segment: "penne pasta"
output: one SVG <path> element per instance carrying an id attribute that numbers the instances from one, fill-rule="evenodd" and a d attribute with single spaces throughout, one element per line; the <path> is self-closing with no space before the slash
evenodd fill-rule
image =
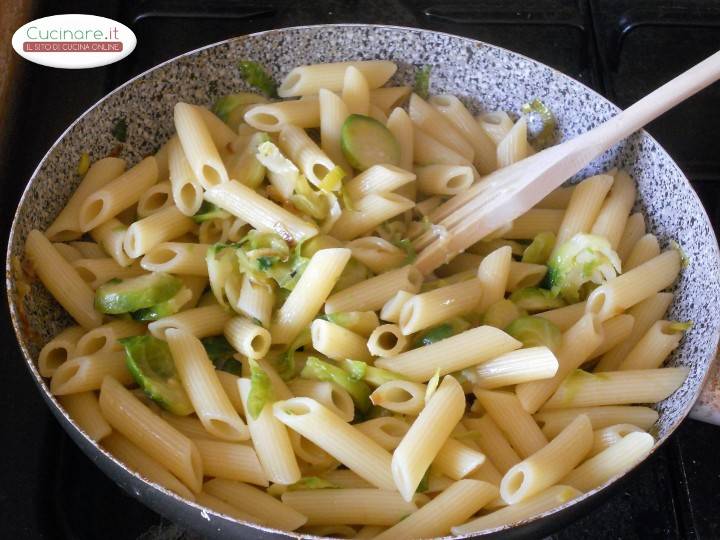
<path id="1" fill-rule="evenodd" d="M 370 110 L 370 92 L 368 82 L 363 73 L 354 66 L 350 65 L 346 69 L 344 74 L 342 92 L 342 101 L 346 104 L 349 114 L 368 115 Z"/>
<path id="2" fill-rule="evenodd" d="M 201 456 L 205 475 L 213 477 L 239 481 L 267 487 L 268 480 L 253 448 L 243 444 L 203 439 L 193 440 Z"/>
<path id="3" fill-rule="evenodd" d="M 163 181 L 155 184 L 142 195 L 138 201 L 136 212 L 137 217 L 144 218 L 149 216 L 173 205 L 174 207 L 174 203 L 171 192 L 171 184 L 167 181 Z"/>
<path id="4" fill-rule="evenodd" d="M 452 533 L 458 535 L 465 535 L 502 526 L 510 526 L 561 506 L 582 494 L 575 488 L 565 485 L 556 485 L 522 502 L 505 507 L 477 518 L 461 525 L 452 527 Z"/>
<path id="5" fill-rule="evenodd" d="M 345 209 L 330 231 L 332 235 L 341 240 L 352 240 L 370 232 L 382 223 L 410 209 L 414 204 L 411 200 L 394 193 L 371 193 L 356 201 L 352 210 Z"/>
<path id="6" fill-rule="evenodd" d="M 68 202 L 45 232 L 45 234 L 50 240 L 60 242 L 81 238 L 83 231 L 81 227 L 78 214 L 86 198 L 121 175 L 125 169 L 125 160 L 114 157 L 106 157 L 95 162 L 90 167 Z"/>
<path id="7" fill-rule="evenodd" d="M 463 315 L 475 309 L 480 303 L 483 297 L 483 282 L 479 279 L 472 279 L 436 289 L 416 295 L 404 302 L 401 309 L 398 322 L 400 329 L 405 336 L 436 325 L 451 318 Z"/>
<path id="8" fill-rule="evenodd" d="M 122 267 L 130 266 L 133 261 L 124 251 L 123 243 L 128 227 L 121 222 L 117 218 L 112 218 L 89 232 L 92 238 L 101 246 L 105 253 L 114 259 L 116 263 Z"/>
<path id="9" fill-rule="evenodd" d="M 124 352 L 116 351 L 101 351 L 91 355 L 83 356 L 77 356 L 65 362 L 55 370 L 50 382 L 50 389 L 51 393 L 58 396 L 84 392 L 100 389 L 105 377 L 110 375 L 122 385 L 130 385 L 134 380 L 126 365 Z"/>
<path id="10" fill-rule="evenodd" d="M 626 261 L 636 243 L 646 232 L 645 221 L 643 215 L 640 213 L 633 213 L 628 219 L 617 247 L 616 251 L 618 255 L 623 262 Z"/>
<path id="11" fill-rule="evenodd" d="M 39 230 L 33 230 L 28 233 L 25 245 L 25 251 L 26 255 L 33 265 L 34 271 L 42 283 L 59 304 L 72 316 L 79 325 L 89 329 L 99 326 L 102 321 L 102 316 L 94 308 L 94 295 L 92 290 L 73 267 L 61 256 L 46 237 Z"/>
<path id="12" fill-rule="evenodd" d="M 270 347 L 271 341 L 270 333 L 263 327 L 253 323 L 252 321 L 244 317 L 234 317 L 227 321 L 223 331 L 226 338 L 236 351 L 248 358 L 257 359 L 265 357 Z"/>
<path id="13" fill-rule="evenodd" d="M 592 446 L 593 440 L 593 433 L 590 421 L 586 415 L 579 415 L 566 428 L 544 447 L 507 471 L 502 480 L 500 487 L 500 495 L 508 504 L 512 505 L 524 501 L 557 483 L 585 458 Z"/>
<path id="14" fill-rule="evenodd" d="M 179 330 L 183 332 L 199 338 L 222 334 L 226 323 L 232 318 L 232 314 L 218 304 L 185 310 L 150 323 L 148 328 L 151 334 L 159 339 L 167 340 L 167 331 L 172 330 Z"/>
<path id="15" fill-rule="evenodd" d="M 208 276 L 206 256 L 210 244 L 201 244 L 178 242 L 163 242 L 148 250 L 140 262 L 140 266 L 146 270 L 153 272 L 163 272 L 175 274 L 197 276 Z"/>
<path id="16" fill-rule="evenodd" d="M 609 175 L 596 175 L 581 182 L 576 186 L 564 215 L 557 235 L 556 246 L 560 245 L 578 233 L 589 233 L 598 216 L 607 195 L 613 185 L 613 177 Z"/>
<path id="17" fill-rule="evenodd" d="M 196 500 L 195 494 L 163 465 L 162 462 L 152 457 L 119 433 L 114 433 L 102 440 L 103 445 L 113 456 L 135 472 L 149 481 L 162 487 L 174 493 L 187 500 L 192 501 Z"/>
<path id="18" fill-rule="evenodd" d="M 385 324 L 375 328 L 369 337 L 367 343 L 367 348 L 372 356 L 390 357 L 396 356 L 405 350 L 409 344 L 407 337 L 403 334 L 398 326 L 393 324 Z"/>
<path id="19" fill-rule="evenodd" d="M 526 458 L 538 451 L 546 445 L 548 441 L 533 417 L 523 408 L 521 403 L 514 393 L 506 392 L 482 390 L 475 390 L 475 394 L 480 404 L 504 434 L 513 447 L 521 457 Z"/>
<path id="20" fill-rule="evenodd" d="M 291 484 L 300 480 L 301 474 L 297 463 L 286 427 L 273 416 L 272 403 L 266 403 L 256 418 L 247 413 L 246 417 L 251 437 L 258 457 L 267 477 L 270 481 L 285 484 Z M 247 410 L 247 404 L 251 388 L 250 381 L 246 379 L 240 379 L 237 384 L 242 398 L 243 407 Z"/>
<path id="21" fill-rule="evenodd" d="M 391 457 L 389 453 L 368 437 L 317 402 L 309 398 L 294 398 L 289 400 L 277 402 L 273 405 L 273 411 L 276 418 L 291 429 L 297 432 L 317 445 L 354 472 L 378 488 L 393 491 L 395 487 L 390 472 Z"/>
<path id="22" fill-rule="evenodd" d="M 287 74 L 278 88 L 278 96 L 283 97 L 306 96 L 315 94 L 322 88 L 337 92 L 343 88 L 345 73 L 348 67 L 352 66 L 359 70 L 366 79 L 369 88 L 374 89 L 383 86 L 396 71 L 397 67 L 392 61 L 370 60 L 368 61 L 359 61 L 328 63 L 296 67 Z"/>
<path id="23" fill-rule="evenodd" d="M 215 373 L 215 369 L 199 339 L 185 331 L 174 329 L 168 329 L 165 336 L 182 384 L 193 406 L 198 417 L 209 433 L 223 440 L 234 441 L 247 440 L 250 436 L 248 429 L 233 407 Z"/>
<path id="24" fill-rule="evenodd" d="M 375 406 L 379 406 L 391 411 L 404 415 L 417 416 L 425 406 L 425 398 L 427 389 L 424 384 L 401 380 L 393 380 L 384 383 L 377 387 L 370 396 L 370 399 Z"/>
<path id="25" fill-rule="evenodd" d="M 207 189 L 229 181 L 227 171 L 219 154 L 200 108 L 184 103 L 176 103 L 174 110 L 174 121 L 180 143 L 184 154 L 195 176 L 202 187 Z"/>
<path id="26" fill-rule="evenodd" d="M 445 377 L 420 414 L 413 423 L 394 452 L 392 458 L 392 478 L 397 489 L 405 501 L 411 501 L 423 476 L 447 440 L 451 432 L 463 415 L 465 407 L 464 393 L 458 382 L 452 377 Z"/>
<path id="27" fill-rule="evenodd" d="M 97 443 L 111 434 L 112 429 L 102 415 L 99 405 L 97 395 L 92 391 L 59 396 L 59 401 L 69 417 L 73 420 L 88 437 Z"/>
<path id="28" fill-rule="evenodd" d="M 352 251 L 352 256 L 370 269 L 373 273 L 380 274 L 386 272 L 404 265 L 409 255 L 401 248 L 380 237 L 370 236 L 356 239 L 349 242 L 344 246 Z"/>
<path id="29" fill-rule="evenodd" d="M 38 370 L 41 376 L 46 377 L 51 377 L 57 369 L 69 359 L 73 357 L 78 342 L 86 331 L 81 326 L 71 326 L 62 331 L 42 347 L 38 357 Z"/>
<path id="30" fill-rule="evenodd" d="M 591 233 L 597 235 L 605 237 L 613 249 L 617 249 L 636 196 L 635 183 L 625 171 L 619 171 L 614 177 L 612 188 L 592 226 Z"/>
<path id="31" fill-rule="evenodd" d="M 584 414 L 588 416 L 595 430 L 616 424 L 627 423 L 635 425 L 645 430 L 650 429 L 658 419 L 658 412 L 648 407 L 632 406 L 605 406 L 603 407 L 584 407 L 568 409 L 542 410 L 534 415 L 535 420 L 542 426 L 543 433 L 548 437 L 554 437 L 580 414 Z"/>
<path id="32" fill-rule="evenodd" d="M 316 227 L 284 209 L 247 187 L 235 181 L 230 181 L 211 188 L 205 192 L 205 199 L 248 223 L 258 230 L 277 233 L 284 239 L 292 239 L 299 241 L 316 235 L 318 231 Z"/>
<path id="33" fill-rule="evenodd" d="M 284 504 L 265 492 L 243 483 L 229 480 L 216 478 L 205 483 L 202 488 L 204 492 L 225 502 L 240 511 L 252 516 L 252 521 L 281 530 L 292 531 L 307 523 L 307 518 L 289 506 Z"/>
<path id="34" fill-rule="evenodd" d="M 474 163 L 481 174 L 488 174 L 497 168 L 496 144 L 457 97 L 450 95 L 432 96 L 429 101 L 464 137 L 472 146 L 474 150 Z"/>
<path id="35" fill-rule="evenodd" d="M 158 176 L 158 170 L 155 158 L 151 156 L 146 158 L 124 173 L 87 196 L 78 210 L 79 225 L 82 232 L 87 232 L 101 225 L 137 203 L 143 193 L 156 183 Z"/>
<path id="36" fill-rule="evenodd" d="M 590 294 L 587 300 L 587 311 L 595 314 L 603 321 L 618 314 L 670 286 L 678 276 L 681 266 L 681 257 L 677 250 L 671 249 L 648 261 L 628 272 L 620 275 L 597 288 Z"/>
<path id="37" fill-rule="evenodd" d="M 589 491 L 603 484 L 611 478 L 630 469 L 645 458 L 651 451 L 655 443 L 654 439 L 650 434 L 641 432 L 634 432 L 626 435 L 619 441 L 586 461 L 562 479 L 562 483 L 569 485 L 585 492 Z"/>
<path id="38" fill-rule="evenodd" d="M 343 248 L 333 248 L 318 251 L 313 256 L 292 292 L 278 312 L 271 328 L 272 339 L 273 343 L 291 343 L 303 328 L 307 327 L 316 315 L 332 290 L 351 256 L 350 250 Z"/>
<path id="39" fill-rule="evenodd" d="M 362 172 L 345 184 L 345 188 L 349 196 L 353 199 L 359 199 L 372 193 L 381 193 L 394 191 L 403 186 L 415 180 L 416 176 L 411 172 L 396 166 L 389 164 L 378 164 L 371 167 Z"/>
<path id="40" fill-rule="evenodd" d="M 370 361 L 371 357 L 366 341 L 363 337 L 341 326 L 322 319 L 315 319 L 310 326 L 313 349 L 330 358 L 336 360 L 341 360 L 349 358 L 366 362 Z"/>
<path id="41" fill-rule="evenodd" d="M 196 176 L 185 155 L 178 138 L 174 137 L 168 142 L 168 156 L 169 176 L 172 197 L 176 207 L 186 216 L 191 216 L 198 212 L 203 200 L 203 190 Z"/>
<path id="42" fill-rule="evenodd" d="M 412 502 L 406 502 L 397 492 L 370 488 L 346 488 L 338 490 L 326 489 L 287 491 L 281 497 L 283 503 L 291 507 L 308 518 L 307 524 L 312 525 L 346 524 L 363 525 L 393 525 L 405 516 L 411 514 L 417 510 L 417 505 Z"/>
<path id="43" fill-rule="evenodd" d="M 558 367 L 553 377 L 546 379 L 522 383 L 517 386 L 515 392 L 524 409 L 530 413 L 535 413 L 553 394 L 561 385 L 568 375 L 583 364 L 601 344 L 603 339 L 603 329 L 597 317 L 587 313 L 579 321 L 563 334 L 562 343 L 557 352 Z"/>
<path id="44" fill-rule="evenodd" d="M 375 311 L 381 309 L 385 303 L 399 291 L 405 291 L 413 293 L 419 291 L 422 280 L 421 274 L 412 266 L 408 265 L 398 269 L 389 271 L 349 287 L 330 296 L 325 303 L 325 313 L 331 314 L 339 312 L 356 311 Z"/>
<path id="45" fill-rule="evenodd" d="M 532 347 L 516 350 L 499 356 L 493 359 L 467 369 L 463 372 L 470 380 L 476 388 L 491 389 L 534 381 L 548 379 L 554 376 L 558 369 L 558 360 L 552 352 L 546 347 Z"/>
<path id="46" fill-rule="evenodd" d="M 112 377 L 105 377 L 100 392 L 99 403 L 103 415 L 111 426 L 151 458 L 161 463 L 194 493 L 199 492 L 202 486 L 202 460 L 194 443 L 156 415 Z"/>
<path id="47" fill-rule="evenodd" d="M 592 374 L 578 370 L 570 375 L 558 388 L 551 398 L 545 404 L 546 409 L 585 407 L 594 407 L 606 405 L 620 405 L 638 403 L 653 403 L 661 401 L 678 389 L 686 379 L 689 369 L 685 367 L 647 369 L 607 372 Z"/>
<path id="48" fill-rule="evenodd" d="M 627 272 L 640 265 L 660 255 L 660 247 L 657 238 L 651 234 L 647 234 L 638 239 L 623 264 L 623 271 Z"/>
<path id="49" fill-rule="evenodd" d="M 376 366 L 395 372 L 417 382 L 428 381 L 437 371 L 443 375 L 464 369 L 468 367 L 482 363 L 502 354 L 520 348 L 521 343 L 498 329 L 488 326 L 480 326 L 455 335 L 429 345 L 408 351 L 391 358 L 382 358 L 374 362 Z"/>
<path id="50" fill-rule="evenodd" d="M 474 436 L 472 440 L 502 474 L 506 473 L 510 468 L 521 461 L 520 457 L 509 443 L 497 425 L 490 416 L 486 414 L 480 418 L 467 418 L 463 420 L 463 424 Z"/>

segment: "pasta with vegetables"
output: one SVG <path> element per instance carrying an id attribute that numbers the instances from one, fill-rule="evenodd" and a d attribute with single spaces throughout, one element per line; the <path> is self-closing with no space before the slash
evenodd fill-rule
<path id="1" fill-rule="evenodd" d="M 403 539 L 471 533 L 523 520 L 565 503 L 639 463 L 654 446 L 651 428 L 658 414 L 646 406 L 666 398 L 683 383 L 688 370 L 662 366 L 692 323 L 665 319 L 671 287 L 686 261 L 677 245 L 662 250 L 657 238 L 645 231 L 642 214 L 631 214 L 637 190 L 625 171 L 609 171 L 555 191 L 512 223 L 497 223 L 496 231 L 435 269 L 413 264 L 426 247 L 458 233 L 452 225 L 466 219 L 459 210 L 485 174 L 520 160 L 551 142 L 555 126 L 551 112 L 538 99 L 522 107 L 517 121 L 501 110 L 475 117 L 455 95 L 429 95 L 430 68 L 419 70 L 415 88 L 385 86 L 397 69 L 391 61 L 373 60 L 296 67 L 278 87 L 256 62 L 241 61 L 241 75 L 263 94 L 241 92 L 220 98 L 211 108 L 180 102 L 173 108 L 176 133 L 157 153 L 128 168 L 121 158 L 83 155 L 82 180 L 65 209 L 44 233 L 34 229 L 27 237 L 25 255 L 41 282 L 77 323 L 43 346 L 38 365 L 64 408 L 82 430 L 142 477 L 220 514 L 274 528 L 319 534 Z"/>

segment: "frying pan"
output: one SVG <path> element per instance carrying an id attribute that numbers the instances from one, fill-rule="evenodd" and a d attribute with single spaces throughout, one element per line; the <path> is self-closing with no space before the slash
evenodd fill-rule
<path id="1" fill-rule="evenodd" d="M 297 533 L 286 533 L 238 521 L 203 508 L 135 475 L 85 435 L 65 413 L 38 372 L 36 363 L 40 347 L 72 321 L 39 284 L 34 284 L 21 312 L 11 264 L 14 257 L 21 257 L 25 239 L 31 228 L 45 229 L 67 201 L 79 181 L 75 171 L 80 153 L 88 151 L 93 160 L 107 155 L 118 145 L 111 132 L 119 117 L 127 121 L 127 140 L 120 155 L 132 164 L 155 151 L 173 132 L 173 105 L 179 101 L 209 105 L 220 95 L 249 89 L 238 75 L 237 60 L 250 59 L 262 63 L 277 80 L 297 65 L 353 59 L 391 59 L 400 66 L 391 84 L 411 84 L 417 67 L 432 65 L 431 93 L 452 93 L 464 100 L 474 112 L 502 110 L 517 114 L 522 104 L 539 97 L 556 115 L 560 141 L 584 132 L 617 113 L 618 109 L 603 97 L 578 82 L 546 66 L 518 54 L 474 40 L 431 31 L 387 26 L 359 25 L 324 25 L 281 29 L 239 37 L 190 52 L 162 64 L 129 81 L 95 104 L 71 125 L 52 146 L 29 180 L 13 221 L 8 246 L 6 275 L 10 309 L 15 332 L 32 377 L 48 406 L 70 436 L 100 468 L 130 494 L 169 519 L 211 538 L 239 537 L 248 539 L 301 538 Z M 653 428 L 657 449 L 688 415 L 704 384 L 717 349 L 720 324 L 720 255 L 711 224 L 698 198 L 680 169 L 653 138 L 642 130 L 615 146 L 583 170 L 573 181 L 615 167 L 626 169 L 639 185 L 636 209 L 646 215 L 648 230 L 656 235 L 664 248 L 675 239 L 691 259 L 674 288 L 675 298 L 668 318 L 693 321 L 694 325 L 670 359 L 669 365 L 690 367 L 689 377 L 675 393 L 656 406 L 660 418 Z M 474 536 L 537 537 L 581 516 L 601 502 L 620 477 L 633 474 L 629 471 L 578 498 L 515 526 L 503 526 Z M 707 393 L 698 415 L 718 415 L 712 392 Z"/>

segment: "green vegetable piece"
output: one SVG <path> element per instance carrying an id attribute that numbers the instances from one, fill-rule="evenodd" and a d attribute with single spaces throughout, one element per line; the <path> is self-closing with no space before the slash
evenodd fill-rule
<path id="1" fill-rule="evenodd" d="M 194 409 L 179 379 L 170 350 L 166 342 L 149 335 L 121 338 L 119 342 L 124 346 L 126 354 L 126 364 L 136 382 L 149 397 L 163 408 L 177 415 L 187 415 L 193 413 Z"/>
<path id="2" fill-rule="evenodd" d="M 351 114 L 344 122 L 341 131 L 341 148 L 350 165 L 356 169 L 363 171 L 377 164 L 387 164 L 398 165 L 400 158 L 400 148 L 398 142 L 389 130 L 381 123 L 373 118 L 357 114 Z"/>
<path id="3" fill-rule="evenodd" d="M 191 217 L 197 224 L 215 219 L 226 219 L 232 217 L 227 211 L 223 210 L 214 204 L 208 201 L 203 201 L 197 212 Z"/>
<path id="4" fill-rule="evenodd" d="M 115 123 L 112 129 L 112 134 L 115 139 L 122 143 L 126 142 L 127 136 L 127 128 L 128 130 L 127 121 L 123 118 L 119 118 L 115 120 Z"/>
<path id="5" fill-rule="evenodd" d="M 322 192 L 316 191 L 312 188 L 304 175 L 297 175 L 295 182 L 295 191 L 290 197 L 290 201 L 302 212 L 316 219 L 321 220 L 325 219 L 330 211 L 328 198 Z"/>
<path id="6" fill-rule="evenodd" d="M 428 467 L 416 489 L 416 493 L 423 493 L 428 491 L 429 487 L 430 471 L 430 467 Z M 408 516 L 406 516 L 401 519 L 403 519 Z"/>
<path id="7" fill-rule="evenodd" d="M 168 300 L 155 305 L 149 308 L 142 309 L 131 313 L 132 319 L 145 322 L 153 321 L 175 314 L 189 301 L 192 296 L 192 292 L 184 286 L 177 294 Z"/>
<path id="8" fill-rule="evenodd" d="M 545 264 L 552 253 L 556 240 L 556 236 L 551 232 L 544 232 L 538 234 L 522 253 L 522 262 L 534 264 Z"/>
<path id="9" fill-rule="evenodd" d="M 502 299 L 488 307 L 483 317 L 483 324 L 501 329 L 506 327 L 513 321 L 519 317 L 527 315 L 527 312 L 508 299 Z"/>
<path id="10" fill-rule="evenodd" d="M 217 243 L 208 247 L 206 255 L 206 261 L 211 289 L 218 303 L 223 306 L 227 306 L 223 284 L 229 275 L 239 277 L 238 258 L 235 253 L 239 251 L 240 244 L 227 244 Z"/>
<path id="11" fill-rule="evenodd" d="M 402 264 L 402 266 L 410 264 L 413 264 L 417 256 L 417 254 L 411 240 L 407 238 L 402 238 L 402 239 L 391 242 L 396 246 L 402 249 L 406 253 L 406 257 Z"/>
<path id="12" fill-rule="evenodd" d="M 343 387 L 351 396 L 356 405 L 362 412 L 366 412 L 371 405 L 369 397 L 370 389 L 365 382 L 354 379 L 345 371 L 339 367 L 323 361 L 316 357 L 310 355 L 300 375 L 302 378 L 333 382 Z"/>
<path id="13" fill-rule="evenodd" d="M 256 88 L 270 98 L 277 98 L 277 85 L 269 75 L 259 63 L 252 61 L 247 60 L 238 62 L 238 67 L 240 71 L 240 76 L 250 85 Z"/>
<path id="14" fill-rule="evenodd" d="M 296 375 L 295 353 L 301 348 L 312 343 L 310 328 L 305 328 L 289 346 L 287 350 L 280 354 L 269 358 L 271 364 L 280 377 L 285 381 L 293 379 Z"/>
<path id="15" fill-rule="evenodd" d="M 202 338 L 201 341 L 209 358 L 217 370 L 225 371 L 237 376 L 242 376 L 242 364 L 233 357 L 237 352 L 230 344 L 225 337 L 221 336 L 213 336 Z"/>
<path id="16" fill-rule="evenodd" d="M 536 98 L 530 102 L 522 105 L 521 110 L 524 114 L 531 115 L 538 115 L 541 122 L 541 130 L 534 136 L 534 141 L 541 149 L 552 144 L 556 125 L 556 121 L 554 115 L 542 101 Z"/>
<path id="17" fill-rule="evenodd" d="M 292 491 L 314 489 L 337 489 L 341 487 L 323 478 L 311 476 L 312 477 L 303 477 L 297 482 L 288 486 L 286 491 Z"/>
<path id="18" fill-rule="evenodd" d="M 413 344 L 413 348 L 425 346 L 435 343 L 459 333 L 465 330 L 470 326 L 468 322 L 461 318 L 454 318 L 442 324 L 429 329 L 418 336 Z"/>
<path id="19" fill-rule="evenodd" d="M 369 366 L 366 362 L 349 359 L 340 360 L 340 367 L 349 374 L 352 379 L 357 380 L 363 380 L 372 386 L 377 387 L 387 382 L 398 380 L 408 380 L 404 376 L 385 369 Z"/>
<path id="20" fill-rule="evenodd" d="M 274 400 L 272 385 L 269 377 L 256 361 L 252 359 L 250 360 L 251 380 L 251 385 L 247 400 L 248 413 L 252 416 L 253 419 L 257 419 L 265 406 Z"/>
<path id="21" fill-rule="evenodd" d="M 112 280 L 98 287 L 95 293 L 95 306 L 98 311 L 108 314 L 117 314 L 133 312 L 145 308 L 149 308 L 172 298 L 182 287 L 182 281 L 178 278 L 165 273 L 153 273 L 123 280 Z"/>
<path id="22" fill-rule="evenodd" d="M 362 263 L 353 257 L 351 257 L 343 270 L 332 291 L 334 293 L 340 291 L 365 280 L 369 279 L 372 275 L 371 271 Z"/>
<path id="23" fill-rule="evenodd" d="M 240 92 L 219 97 L 213 105 L 211 110 L 222 120 L 227 123 L 232 112 L 239 107 L 257 103 L 262 103 L 267 100 L 260 95 L 248 92 Z"/>
<path id="24" fill-rule="evenodd" d="M 679 243 L 674 240 L 670 240 L 670 248 L 677 250 L 680 256 L 681 260 L 681 268 L 687 268 L 690 263 L 690 258 L 680 245 Z"/>
<path id="25" fill-rule="evenodd" d="M 318 251 L 322 249 L 326 249 L 342 247 L 342 243 L 331 236 L 327 235 L 319 235 L 303 242 L 299 253 L 304 257 L 310 258 Z"/>
<path id="26" fill-rule="evenodd" d="M 680 333 L 685 332 L 691 329 L 693 325 L 693 321 L 682 322 L 678 321 L 674 321 L 667 325 L 667 331 L 674 333 Z"/>
<path id="27" fill-rule="evenodd" d="M 558 247 L 548 263 L 547 283 L 553 294 L 561 296 L 570 303 L 574 303 L 580 300 L 581 287 L 587 283 L 601 284 L 606 281 L 615 277 L 620 271 L 621 263 L 617 253 L 613 251 L 608 240 L 597 235 L 579 233 Z"/>
<path id="28" fill-rule="evenodd" d="M 336 166 L 326 174 L 319 184 L 319 187 L 321 190 L 326 192 L 337 191 L 341 188 L 342 184 L 342 179 L 346 176 L 346 172 L 340 167 Z"/>
<path id="29" fill-rule="evenodd" d="M 515 291 L 508 298 L 520 308 L 526 310 L 527 312 L 534 313 L 562 307 L 567 304 L 562 298 L 557 296 L 548 290 L 536 287 L 528 287 Z"/>
<path id="30" fill-rule="evenodd" d="M 229 157 L 227 165 L 228 170 L 238 181 L 247 186 L 254 189 L 260 186 L 265 178 L 267 172 L 264 163 L 258 158 L 259 154 L 258 150 L 261 145 L 269 142 L 269 136 L 265 133 L 258 132 L 251 135 L 243 150 Z"/>
<path id="31" fill-rule="evenodd" d="M 414 92 L 419 96 L 424 99 L 428 99 L 429 95 L 429 87 L 431 70 L 431 66 L 427 65 L 416 71 L 415 75 Z"/>
<path id="32" fill-rule="evenodd" d="M 77 170 L 78 175 L 82 177 L 86 174 L 90 166 L 90 158 L 88 152 L 83 152 L 79 159 Z"/>
<path id="33" fill-rule="evenodd" d="M 560 347 L 562 340 L 562 332 L 555 324 L 548 320 L 541 317 L 527 316 L 523 316 L 518 318 L 505 328 L 505 332 L 523 343 L 523 347 L 528 347 L 545 346 L 555 353 Z"/>

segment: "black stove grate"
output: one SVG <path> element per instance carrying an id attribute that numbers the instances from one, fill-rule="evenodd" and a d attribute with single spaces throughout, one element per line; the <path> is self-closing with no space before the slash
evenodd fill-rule
<path id="1" fill-rule="evenodd" d="M 24 183 L 48 147 L 72 120 L 114 87 L 150 67 L 186 51 L 234 36 L 280 27 L 311 24 L 353 22 L 414 26 L 476 38 L 520 52 L 554 67 L 601 92 L 623 107 L 717 49 L 720 42 L 720 4 L 697 1 L 607 0 L 489 0 L 485 2 L 426 0 L 330 0 L 303 2 L 296 0 L 239 1 L 215 0 L 200 3 L 193 0 L 109 0 L 100 4 L 86 0 L 70 0 L 59 4 L 46 0 L 36 16 L 64 13 L 92 13 L 117 19 L 134 29 L 140 46 L 125 60 L 110 67 L 66 72 L 27 64 L 21 88 L 26 92 L 20 104 L 20 119 L 8 141 L 32 141 L 11 150 L 12 160 L 3 165 L 2 230 L 7 230 Z M 63 433 L 45 407 L 27 375 L 3 308 L 0 330 L 7 357 L 0 364 L 0 412 L 6 436 L 0 448 L 0 517 L 3 537 L 22 539 L 154 539 L 196 540 L 195 536 L 164 520 L 121 491 L 93 465 Z M 603 505 L 581 520 L 552 536 L 557 539 L 600 538 L 720 538 L 720 463 L 714 456 L 720 446 L 720 429 L 688 420 L 662 449 L 639 468 Z M 649 129 L 670 152 L 692 180 L 717 230 L 720 223 L 720 87 L 715 85 L 652 124 Z"/>

